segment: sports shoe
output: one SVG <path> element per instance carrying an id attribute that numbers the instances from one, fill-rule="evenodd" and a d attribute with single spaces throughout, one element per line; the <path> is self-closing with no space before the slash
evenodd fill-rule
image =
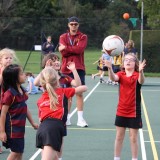
<path id="1" fill-rule="evenodd" d="M 110 84 L 112 84 L 112 82 L 113 81 L 109 80 L 105 83 Z"/>
<path id="2" fill-rule="evenodd" d="M 2 147 L 0 145 L 0 155 L 2 152 Z"/>
<path id="3" fill-rule="evenodd" d="M 88 127 L 88 125 L 84 119 L 82 120 L 77 122 L 77 126 L 84 127 Z"/>
<path id="4" fill-rule="evenodd" d="M 92 79 L 95 79 L 95 75 L 93 73 L 92 75 Z"/>
<path id="5" fill-rule="evenodd" d="M 104 81 L 103 78 L 100 78 L 100 83 L 102 83 Z"/>
<path id="6" fill-rule="evenodd" d="M 71 125 L 70 118 L 67 118 L 66 125 L 69 126 Z"/>

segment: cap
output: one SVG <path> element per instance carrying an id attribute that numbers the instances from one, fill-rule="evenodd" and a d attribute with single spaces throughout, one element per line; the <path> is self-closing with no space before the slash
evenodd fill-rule
<path id="1" fill-rule="evenodd" d="M 79 19 L 77 17 L 73 16 L 73 17 L 68 18 L 68 23 L 72 22 L 76 22 L 79 23 Z"/>

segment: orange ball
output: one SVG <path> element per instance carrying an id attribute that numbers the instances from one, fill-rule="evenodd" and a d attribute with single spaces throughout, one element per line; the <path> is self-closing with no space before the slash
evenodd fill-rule
<path id="1" fill-rule="evenodd" d="M 123 16 L 124 19 L 126 20 L 130 18 L 130 17 L 129 13 L 124 13 Z"/>

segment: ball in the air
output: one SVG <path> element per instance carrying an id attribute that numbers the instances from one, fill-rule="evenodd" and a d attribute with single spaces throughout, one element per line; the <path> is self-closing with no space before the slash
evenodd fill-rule
<path id="1" fill-rule="evenodd" d="M 124 13 L 123 16 L 124 19 L 127 20 L 131 17 L 130 16 L 129 13 Z"/>
<path id="2" fill-rule="evenodd" d="M 121 37 L 120 37 L 116 35 L 111 35 L 107 37 L 106 37 L 103 42 L 102 46 L 104 51 L 111 56 L 118 56 L 123 52 L 124 48 L 124 43 Z"/>

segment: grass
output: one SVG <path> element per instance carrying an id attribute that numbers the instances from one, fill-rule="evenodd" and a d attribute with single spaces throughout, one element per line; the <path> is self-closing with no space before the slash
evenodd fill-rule
<path id="1" fill-rule="evenodd" d="M 39 73 L 41 70 L 41 52 L 33 51 L 30 55 L 30 51 L 16 51 L 16 53 L 21 65 L 24 67 L 25 64 L 27 60 L 28 59 L 28 62 L 25 67 L 25 71 L 29 71 L 35 74 Z M 87 49 L 85 52 L 85 62 L 86 70 L 86 74 L 89 75 L 96 73 L 97 73 L 97 64 L 92 64 L 97 60 L 98 60 L 101 55 L 101 50 L 97 49 Z M 145 76 L 152 77 L 160 77 L 160 73 L 145 73 Z M 58 51 L 57 55 L 58 54 L 60 58 L 61 56 L 59 52 Z M 28 58 L 29 57 L 29 60 Z"/>

